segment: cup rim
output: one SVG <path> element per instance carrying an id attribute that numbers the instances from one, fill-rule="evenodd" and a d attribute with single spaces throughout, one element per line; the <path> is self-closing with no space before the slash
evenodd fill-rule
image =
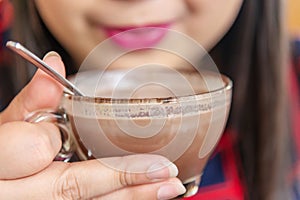
<path id="1" fill-rule="evenodd" d="M 223 81 L 223 83 L 221 87 L 214 90 L 197 93 L 195 94 L 179 96 L 172 96 L 159 98 L 155 97 L 147 98 L 118 98 L 104 97 L 80 96 L 76 96 L 69 93 L 64 92 L 63 96 L 69 100 L 76 101 L 88 102 L 97 103 L 107 103 L 130 104 L 145 104 L 150 103 L 155 104 L 178 102 L 184 102 L 191 101 L 196 99 L 197 101 L 202 100 L 216 96 L 219 96 L 227 92 L 232 90 L 233 84 L 232 80 L 227 76 L 223 74 L 219 74 Z"/>

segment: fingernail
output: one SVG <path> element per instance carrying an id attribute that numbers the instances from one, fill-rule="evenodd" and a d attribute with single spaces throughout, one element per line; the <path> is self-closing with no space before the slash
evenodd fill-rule
<path id="1" fill-rule="evenodd" d="M 171 162 L 167 162 L 169 163 L 157 163 L 149 167 L 147 171 L 147 177 L 152 180 L 159 180 L 172 177 L 176 177 L 178 174 L 178 170 L 176 166 L 176 165 Z"/>
<path id="2" fill-rule="evenodd" d="M 184 187 L 180 181 L 176 182 L 172 182 L 162 185 L 159 189 L 157 193 L 157 199 L 160 200 L 165 200 L 174 198 L 180 195 L 185 193 L 186 192 L 186 188 Z"/>
<path id="3" fill-rule="evenodd" d="M 49 52 L 45 55 L 43 59 L 45 59 L 51 57 L 59 57 L 57 58 L 61 59 L 60 55 L 56 52 L 55 51 L 51 51 Z"/>

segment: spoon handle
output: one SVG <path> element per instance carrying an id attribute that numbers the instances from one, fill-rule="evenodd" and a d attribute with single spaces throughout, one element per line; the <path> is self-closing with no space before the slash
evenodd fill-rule
<path id="1" fill-rule="evenodd" d="M 73 84 L 58 73 L 52 68 L 38 57 L 19 43 L 17 42 L 12 41 L 8 41 L 6 44 L 7 47 L 12 50 L 16 53 L 21 56 L 25 59 L 30 62 L 37 67 L 42 70 L 50 76 L 60 83 L 69 90 L 75 95 L 82 96 L 84 96 L 82 92 L 77 89 Z"/>

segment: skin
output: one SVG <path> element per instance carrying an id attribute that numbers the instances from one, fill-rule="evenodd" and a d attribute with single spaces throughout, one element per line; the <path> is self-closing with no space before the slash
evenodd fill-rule
<path id="1" fill-rule="evenodd" d="M 147 192 L 147 199 L 155 199 L 160 197 L 171 198 L 176 196 L 184 192 L 184 188 L 180 182 L 175 176 L 177 175 L 177 168 L 173 165 L 167 159 L 160 156 L 150 155 L 120 157 L 110 158 L 110 162 L 119 163 L 127 169 L 135 169 L 138 165 L 139 171 L 144 172 L 138 174 L 114 170 L 102 164 L 102 160 L 97 160 L 75 163 L 53 162 L 55 155 L 59 152 L 61 145 L 60 133 L 55 125 L 46 122 L 33 124 L 29 123 L 23 121 L 24 117 L 29 113 L 35 110 L 45 108 L 54 108 L 58 105 L 62 92 L 62 88 L 56 82 L 43 72 L 38 71 L 31 81 L 15 98 L 6 110 L 1 113 L 0 118 L 0 145 L 7 147 L 1 151 L 0 156 L 1 165 L 0 170 L 0 199 L 87 199 L 91 198 L 100 199 L 109 199 L 121 197 L 128 199 L 135 199 Z M 64 73 L 64 66 L 60 58 L 55 54 L 52 53 L 43 60 L 63 75 Z M 153 166 L 161 165 L 166 166 L 157 171 L 146 173 Z"/>
<path id="2" fill-rule="evenodd" d="M 211 1 L 205 0 L 158 0 L 118 1 L 107 0 L 97 1 L 89 0 L 76 2 L 69 0 L 64 1 L 54 0 L 50 2 L 46 0 L 35 0 L 36 4 L 41 16 L 49 29 L 76 61 L 79 66 L 95 46 L 107 39 L 104 29 L 108 27 L 143 27 L 155 24 L 171 23 L 170 29 L 177 31 L 188 36 L 196 41 L 207 50 L 211 49 L 222 37 L 228 30 L 234 21 L 242 4 L 242 0 L 233 0 L 223 1 L 215 0 Z M 174 56 L 162 54 L 161 52 L 138 51 L 118 60 L 115 65 L 124 67 L 129 67 L 143 64 L 147 62 L 151 62 L 164 64 L 168 66 L 177 67 L 175 63 L 179 62 Z"/>
<path id="3" fill-rule="evenodd" d="M 32 124 L 23 121 L 24 117 L 31 112 L 40 109 L 50 108 L 55 109 L 58 105 L 62 92 L 62 88 L 43 72 L 37 71 L 30 83 L 16 96 L 7 109 L 0 114 L 0 146 L 7 147 L 0 152 L 0 199 L 88 199 L 92 198 L 99 199 L 138 199 L 142 196 L 146 199 L 171 199 L 184 192 L 183 186 L 176 177 L 178 169 L 166 159 L 160 156 L 148 155 L 136 155 L 124 157 L 110 158 L 114 162 L 118 162 L 130 169 L 139 166 L 145 173 L 138 174 L 116 171 L 95 160 L 73 163 L 53 162 L 53 159 L 60 149 L 61 143 L 59 131 L 53 124 L 47 122 Z M 52 33 L 78 63 L 79 65 L 93 48 L 107 38 L 101 27 L 125 27 L 132 26 L 136 27 L 173 21 L 171 29 L 184 33 L 198 42 L 208 50 L 214 46 L 230 28 L 241 6 L 242 0 L 219 1 L 215 0 L 129 0 L 125 1 L 105 0 L 98 1 L 88 0 L 75 2 L 70 0 L 56 0 L 35 0 L 36 4 L 42 18 Z M 134 53 L 120 61 L 125 65 L 138 64 L 143 56 L 143 61 L 155 58 L 157 62 L 173 65 L 177 60 L 140 50 L 140 52 Z M 64 75 L 64 65 L 58 55 L 50 52 L 43 60 Z M 154 173 L 147 173 L 147 169 L 158 164 L 166 166 Z"/>

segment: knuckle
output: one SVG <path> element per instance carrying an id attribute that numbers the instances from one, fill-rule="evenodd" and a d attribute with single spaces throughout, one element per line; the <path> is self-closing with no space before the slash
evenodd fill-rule
<path id="1" fill-rule="evenodd" d="M 134 173 L 132 173 L 125 171 L 120 172 L 116 173 L 118 174 L 118 181 L 122 187 L 130 186 L 134 185 L 136 177 Z"/>
<path id="2" fill-rule="evenodd" d="M 79 182 L 79 180 L 75 173 L 70 169 L 72 168 L 67 168 L 57 180 L 55 184 L 55 186 L 54 191 L 55 191 L 54 195 L 55 199 L 72 200 L 83 199 L 82 192 Z"/>
<path id="3" fill-rule="evenodd" d="M 117 180 L 118 184 L 122 187 L 130 186 L 135 185 L 139 182 L 139 173 L 135 173 L 132 169 L 131 165 L 126 158 L 128 157 L 120 157 L 120 165 L 122 169 L 118 170 L 114 170 L 115 175 L 116 173 L 116 179 L 114 180 Z"/>

